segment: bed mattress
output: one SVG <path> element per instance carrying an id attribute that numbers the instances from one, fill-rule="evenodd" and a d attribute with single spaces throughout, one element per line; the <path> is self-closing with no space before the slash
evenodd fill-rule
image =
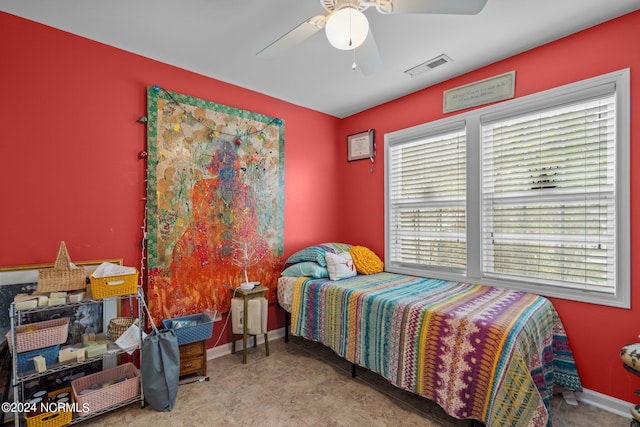
<path id="1" fill-rule="evenodd" d="M 291 334 L 323 343 L 347 360 L 376 372 L 398 387 L 418 394 L 436 402 L 451 416 L 461 419 L 476 419 L 490 426 L 509 426 L 516 425 L 551 426 L 549 406 L 554 384 L 574 390 L 581 391 L 581 384 L 563 326 L 552 304 L 545 298 L 527 293 L 477 285 L 385 273 L 380 273 L 339 280 L 282 277 L 278 284 L 278 299 L 283 308 L 291 312 Z"/>

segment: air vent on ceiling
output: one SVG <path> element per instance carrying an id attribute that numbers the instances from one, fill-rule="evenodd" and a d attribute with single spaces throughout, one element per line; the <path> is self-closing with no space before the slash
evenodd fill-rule
<path id="1" fill-rule="evenodd" d="M 413 77 L 440 66 L 453 61 L 446 54 L 442 54 L 438 56 L 405 71 L 405 73 Z"/>

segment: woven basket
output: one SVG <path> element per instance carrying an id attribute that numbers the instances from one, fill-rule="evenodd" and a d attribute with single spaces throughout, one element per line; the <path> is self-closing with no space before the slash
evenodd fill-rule
<path id="1" fill-rule="evenodd" d="M 135 323 L 137 319 L 132 317 L 115 317 L 117 318 L 112 318 L 109 322 L 107 333 L 109 338 L 115 342 L 129 327 Z"/>
<path id="2" fill-rule="evenodd" d="M 138 369 L 131 363 L 126 363 L 100 372 L 75 379 L 71 383 L 75 400 L 84 411 L 78 412 L 78 416 L 82 417 L 101 410 L 140 395 L 140 375 Z M 79 394 L 84 390 L 92 388 L 92 385 L 96 389 L 84 394 Z M 113 384 L 105 387 L 101 386 L 108 381 L 113 381 Z M 116 383 L 115 381 L 124 378 L 126 379 Z"/>
<path id="3" fill-rule="evenodd" d="M 37 292 L 50 292 L 76 290 L 86 288 L 86 273 L 84 268 L 80 267 L 71 267 L 71 262 L 64 240 L 60 245 L 59 251 L 53 268 L 40 269 L 37 286 Z"/>
<path id="4" fill-rule="evenodd" d="M 68 337 L 69 317 L 62 317 L 57 319 L 21 325 L 16 327 L 16 342 L 17 352 L 20 353 L 65 343 Z M 6 335 L 10 352 L 13 351 L 11 336 L 11 330 Z"/>

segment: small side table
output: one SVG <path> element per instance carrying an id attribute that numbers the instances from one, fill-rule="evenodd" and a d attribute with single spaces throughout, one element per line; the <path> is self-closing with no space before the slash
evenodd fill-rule
<path id="1" fill-rule="evenodd" d="M 268 288 L 264 286 L 257 286 L 250 290 L 245 290 L 239 287 L 235 291 L 235 295 L 243 298 L 244 305 L 243 316 L 243 364 L 246 364 L 246 354 L 248 333 L 247 329 L 248 313 L 248 301 L 253 298 L 263 297 Z M 269 356 L 269 350 L 268 335 L 266 332 L 264 335 L 265 352 L 266 356 Z M 232 340 L 232 354 L 235 354 L 235 337 Z M 257 339 L 256 335 L 253 335 L 254 343 L 255 348 L 257 345 Z"/>
<path id="2" fill-rule="evenodd" d="M 185 344 L 179 346 L 180 360 L 180 368 L 179 375 L 180 377 L 197 372 L 201 372 L 203 377 L 207 377 L 206 341 L 199 341 L 196 342 Z"/>

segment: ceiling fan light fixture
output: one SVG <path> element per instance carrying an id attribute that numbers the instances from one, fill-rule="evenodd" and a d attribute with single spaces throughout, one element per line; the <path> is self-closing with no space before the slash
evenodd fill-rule
<path id="1" fill-rule="evenodd" d="M 365 40 L 368 34 L 369 28 L 369 24 L 365 15 L 353 6 L 347 6 L 336 11 L 329 16 L 326 21 L 325 30 L 327 38 L 331 45 L 340 50 L 351 50 L 360 46 Z"/>

